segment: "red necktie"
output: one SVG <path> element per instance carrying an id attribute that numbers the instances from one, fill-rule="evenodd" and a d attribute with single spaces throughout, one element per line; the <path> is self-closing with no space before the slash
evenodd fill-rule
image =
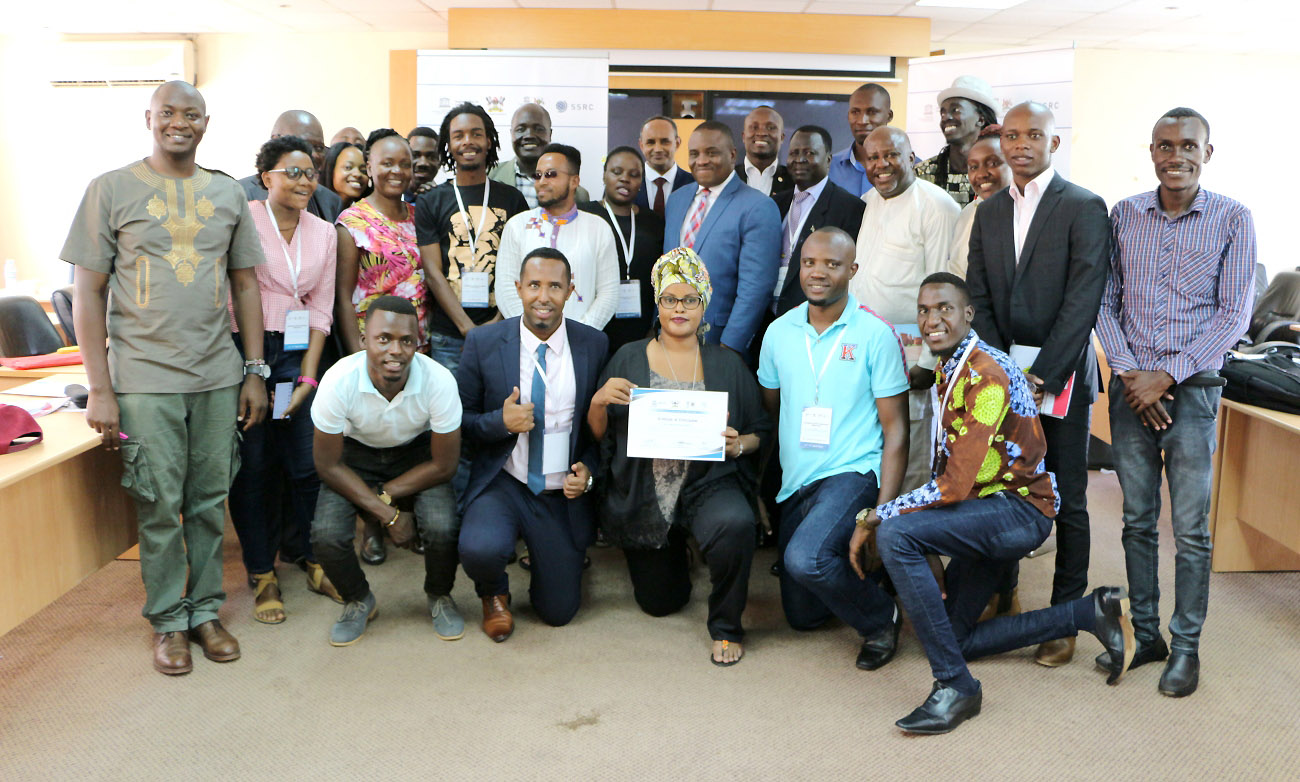
<path id="1" fill-rule="evenodd" d="M 652 208 L 660 217 L 664 216 L 665 205 L 664 186 L 667 182 L 666 178 L 661 176 L 653 180 L 657 189 L 654 203 Z"/>

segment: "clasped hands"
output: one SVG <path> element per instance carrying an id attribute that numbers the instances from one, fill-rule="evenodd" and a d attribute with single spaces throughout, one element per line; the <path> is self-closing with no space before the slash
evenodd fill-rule
<path id="1" fill-rule="evenodd" d="M 1115 373 L 1123 379 L 1125 401 L 1135 413 L 1143 425 L 1158 431 L 1167 429 L 1173 420 L 1163 405 L 1163 401 L 1172 401 L 1175 397 L 1168 391 L 1175 383 L 1174 378 L 1163 370 L 1138 370 L 1134 369 Z"/>

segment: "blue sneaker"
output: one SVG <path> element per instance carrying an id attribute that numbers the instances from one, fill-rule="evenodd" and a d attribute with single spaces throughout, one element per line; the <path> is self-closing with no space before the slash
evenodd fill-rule
<path id="1" fill-rule="evenodd" d="M 354 644 L 363 636 L 368 621 L 377 617 L 377 609 L 376 598 L 370 591 L 363 600 L 346 603 L 339 619 L 332 627 L 329 641 L 332 646 L 340 647 Z"/>
<path id="2" fill-rule="evenodd" d="M 435 633 L 440 639 L 448 641 L 457 640 L 464 636 L 465 628 L 464 621 L 452 597 L 448 595 L 435 596 L 429 595 L 428 600 L 428 606 L 432 616 L 432 620 Z"/>

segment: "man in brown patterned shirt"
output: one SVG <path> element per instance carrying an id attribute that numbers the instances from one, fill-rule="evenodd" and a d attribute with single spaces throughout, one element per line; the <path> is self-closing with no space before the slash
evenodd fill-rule
<path id="1" fill-rule="evenodd" d="M 851 561 L 862 576 L 862 554 L 878 524 L 878 551 L 927 654 L 936 680 L 928 700 L 896 725 L 910 733 L 947 733 L 980 711 L 982 694 L 979 682 L 970 675 L 965 661 L 1084 631 L 1094 633 L 1118 665 L 1112 665 L 1108 683 L 1116 683 L 1131 661 L 1135 647 L 1126 591 L 1121 587 L 1102 587 L 1077 600 L 1018 615 L 975 623 L 1009 567 L 1047 538 L 1058 505 L 1053 476 L 1042 466 L 1046 447 L 1034 397 L 1024 373 L 1004 354 L 980 340 L 971 328 L 974 312 L 965 282 L 948 272 L 927 276 L 919 289 L 917 317 L 922 337 L 940 361 L 932 399 L 937 407 L 932 479 L 926 485 L 859 515 L 859 529 L 850 543 Z M 950 556 L 949 568 L 937 578 L 926 557 Z"/>

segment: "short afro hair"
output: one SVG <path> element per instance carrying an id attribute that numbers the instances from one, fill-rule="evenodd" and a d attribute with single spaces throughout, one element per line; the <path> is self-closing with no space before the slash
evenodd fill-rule
<path id="1" fill-rule="evenodd" d="M 304 139 L 298 136 L 286 135 L 271 139 L 263 144 L 256 155 L 255 163 L 257 175 L 256 180 L 259 186 L 266 190 L 261 175 L 276 168 L 280 160 L 286 155 L 292 152 L 301 152 L 311 158 L 313 151 L 312 146 Z"/>

